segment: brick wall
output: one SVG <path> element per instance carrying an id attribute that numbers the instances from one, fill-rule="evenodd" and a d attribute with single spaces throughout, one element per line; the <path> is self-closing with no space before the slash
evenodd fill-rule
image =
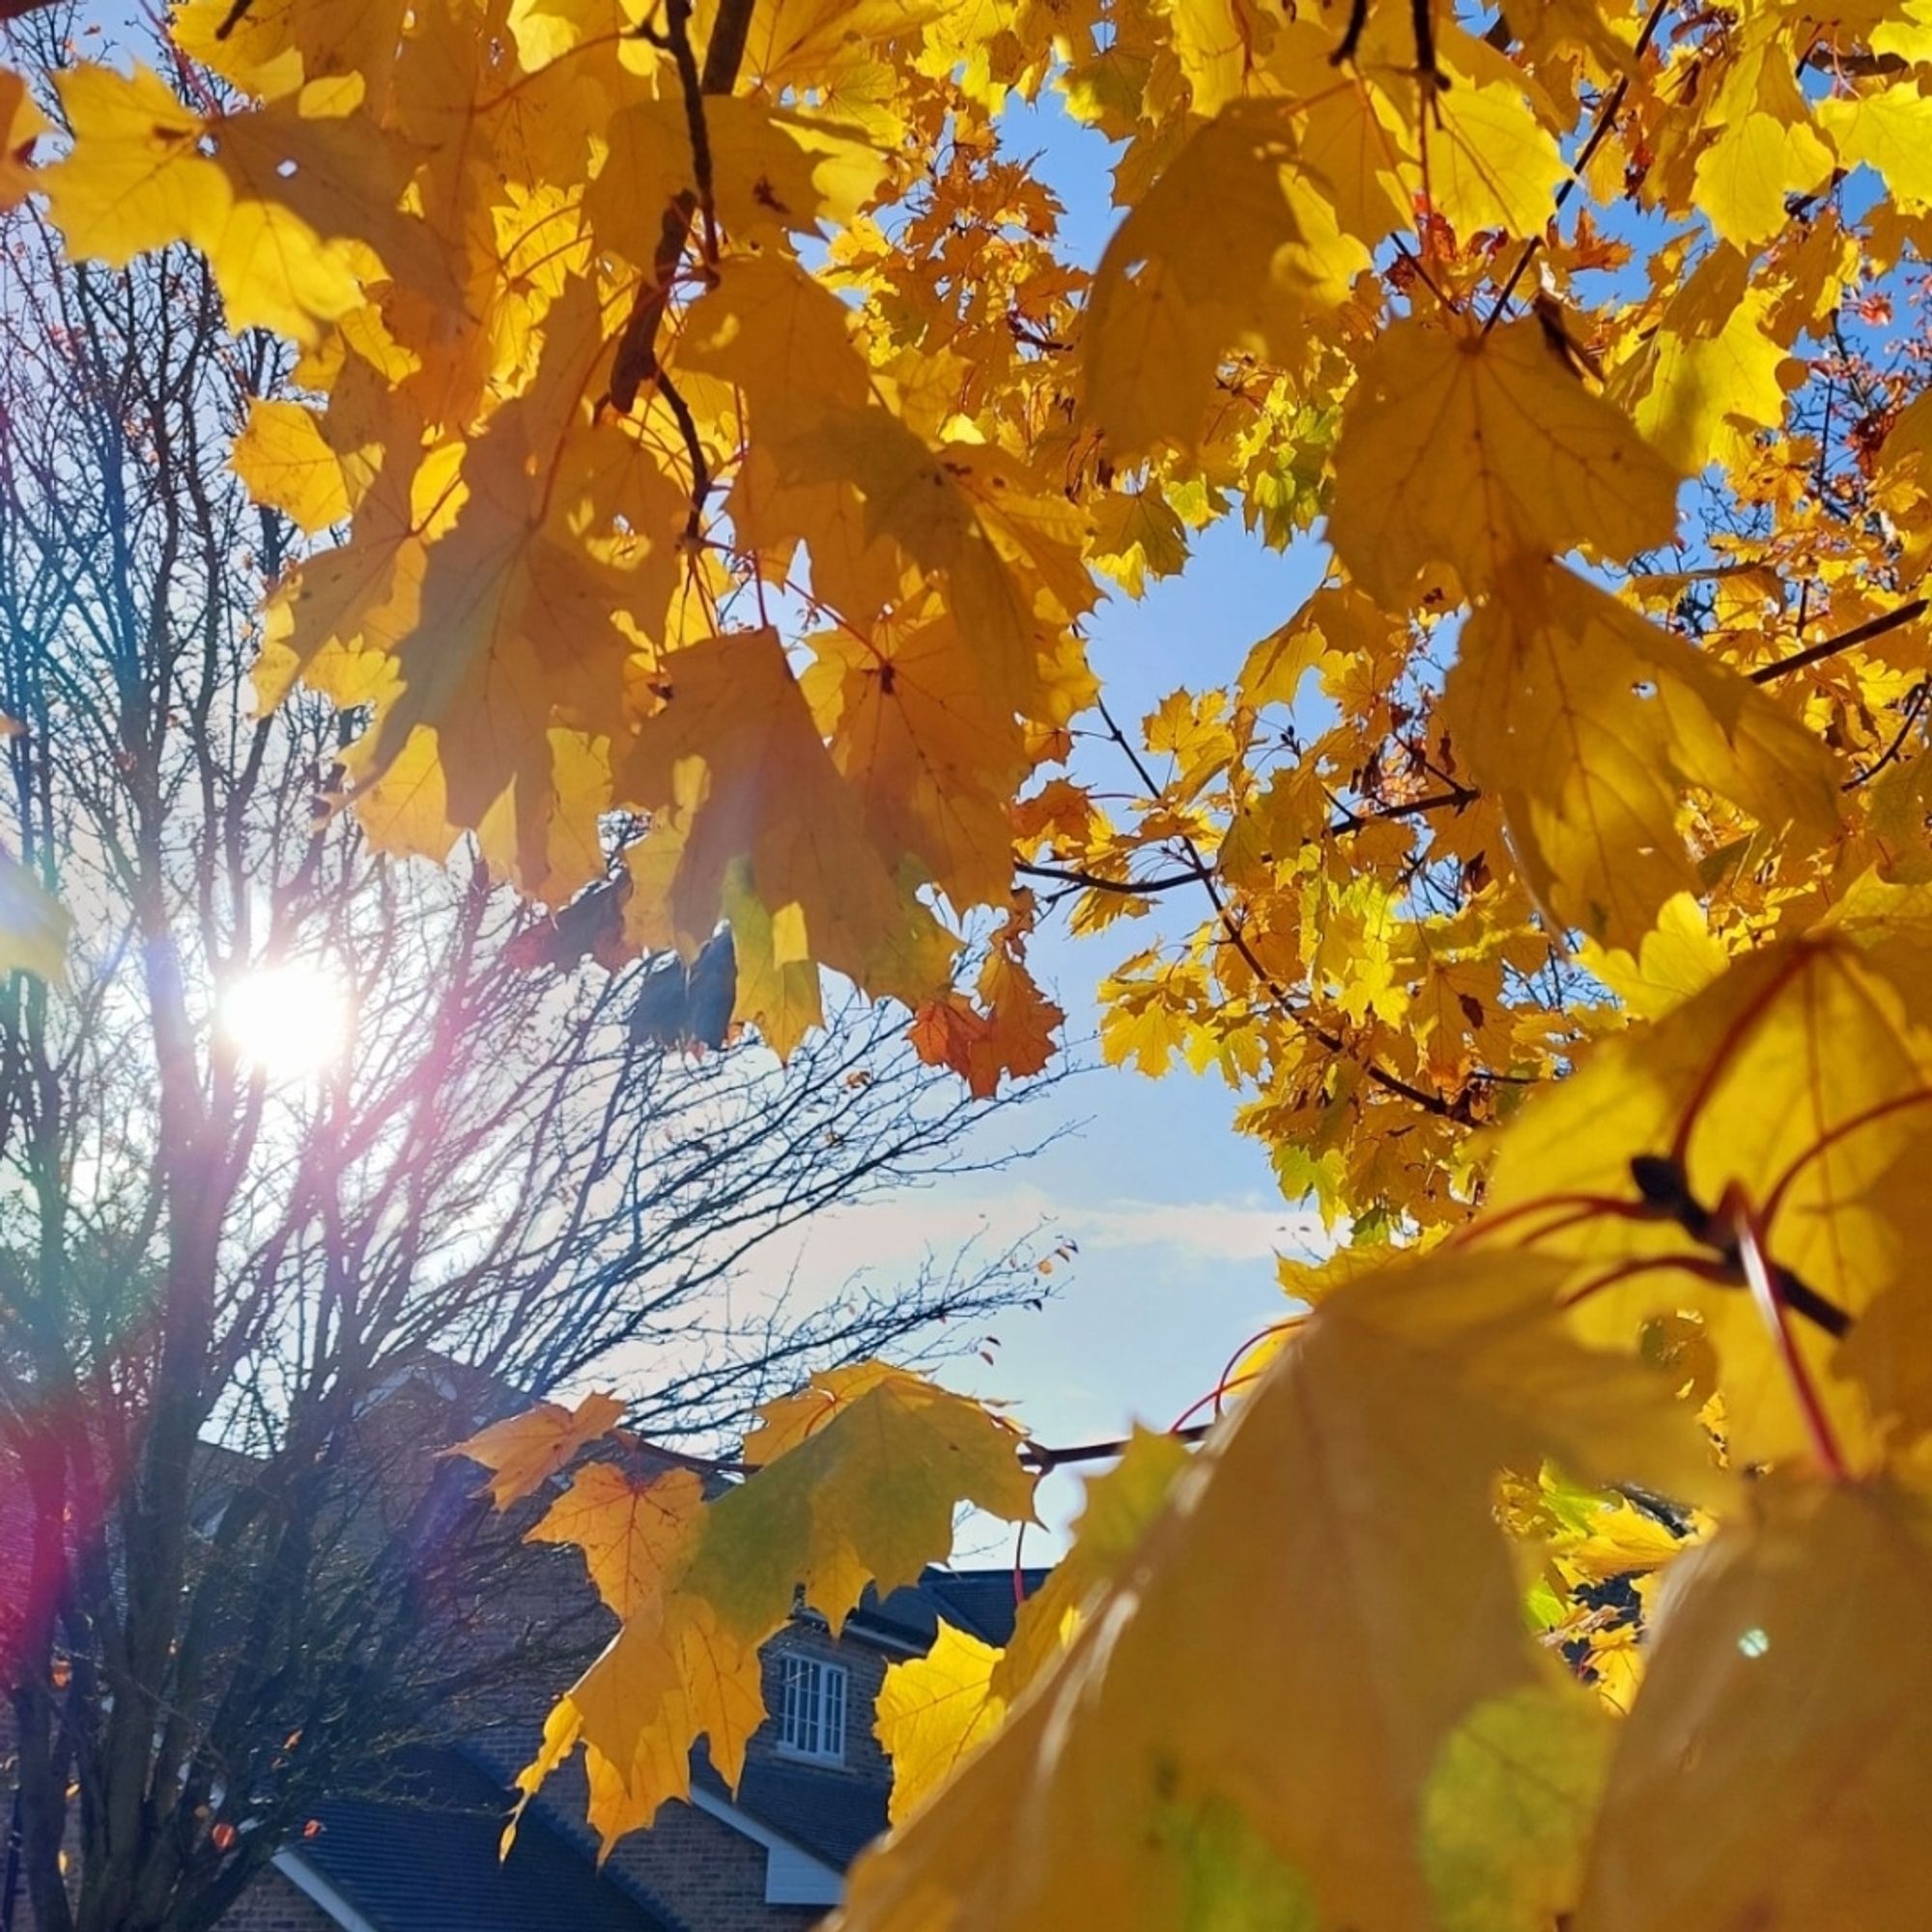
<path id="1" fill-rule="evenodd" d="M 764 1902 L 767 1851 L 723 1821 L 681 1802 L 666 1804 L 650 1830 L 629 1835 L 612 1851 L 610 1867 L 635 1880 L 681 1920 L 698 1932 L 786 1932 L 814 1925 L 824 1915 L 820 1907 L 774 1906 Z"/>
<path id="2" fill-rule="evenodd" d="M 222 1918 L 222 1932 L 336 1932 L 335 1921 L 281 1873 L 271 1869 L 261 1874 Z"/>

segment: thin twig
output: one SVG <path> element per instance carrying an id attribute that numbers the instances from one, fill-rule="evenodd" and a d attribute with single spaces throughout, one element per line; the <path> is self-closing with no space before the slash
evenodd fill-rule
<path id="1" fill-rule="evenodd" d="M 1752 683 L 1763 684 L 1810 666 L 1908 624 L 1932 610 L 1932 599 L 1920 597 L 1888 613 L 1751 670 L 1747 675 Z"/>
<path id="2" fill-rule="evenodd" d="M 709 473 L 694 416 L 687 403 L 668 373 L 661 367 L 654 372 L 654 384 L 670 408 L 682 434 L 693 471 L 686 529 L 687 538 L 695 544 L 701 535 L 703 507 L 710 489 Z"/>
<path id="3" fill-rule="evenodd" d="M 1841 784 L 1841 791 L 1850 792 L 1869 782 L 1896 760 L 1932 689 L 1932 684 L 1921 679 L 1912 690 L 1906 701 L 1898 730 L 1884 753 L 1871 766 L 1856 774 Z"/>
<path id="4" fill-rule="evenodd" d="M 1193 868 L 1144 881 L 1111 879 L 1079 869 L 1049 867 L 1015 860 L 1013 869 L 1020 874 L 1093 891 L 1127 896 L 1149 895 L 1186 886 L 1202 883 L 1205 874 Z"/>
<path id="5" fill-rule="evenodd" d="M 1639 65 L 1667 10 L 1668 0 L 1656 0 L 1632 53 L 1630 71 L 1620 77 L 1602 106 L 1592 129 L 1569 175 L 1556 190 L 1553 213 L 1559 213 L 1570 198 L 1600 145 L 1606 136 L 1628 94 L 1632 74 Z M 1507 306 L 1524 272 L 1542 244 L 1542 236 L 1529 237 L 1482 328 L 1485 335 L 1491 331 Z"/>
<path id="6" fill-rule="evenodd" d="M 640 280 L 617 346 L 611 378 L 610 401 L 621 413 L 629 413 L 643 384 L 657 374 L 656 342 L 699 206 L 698 191 L 688 188 L 677 195 L 666 210 L 650 272 Z M 698 83 L 700 96 L 725 96 L 733 90 L 745 49 L 755 0 L 720 0 Z M 708 141 L 703 167 L 709 173 Z M 694 173 L 697 173 L 698 156 L 694 153 Z"/>
<path id="7" fill-rule="evenodd" d="M 1333 1054 L 1348 1055 L 1343 1038 L 1315 1021 L 1293 1001 L 1292 997 L 1259 958 L 1228 906 L 1201 852 L 1191 838 L 1182 834 L 1180 845 L 1201 875 L 1200 881 L 1228 941 L 1283 1015 L 1303 1034 Z M 1439 1118 L 1464 1120 L 1468 1117 L 1466 1091 L 1454 1101 L 1414 1085 L 1366 1058 L 1358 1063 L 1371 1082 Z M 1158 798 L 1161 788 L 1103 700 L 1095 704 L 1110 736 L 1124 754 L 1151 797 Z"/>

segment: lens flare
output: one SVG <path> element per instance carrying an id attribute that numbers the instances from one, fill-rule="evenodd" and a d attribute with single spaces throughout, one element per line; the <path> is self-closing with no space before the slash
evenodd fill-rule
<path id="1" fill-rule="evenodd" d="M 353 1023 L 352 1003 L 346 981 L 328 968 L 312 962 L 292 961 L 251 970 L 231 980 L 219 997 L 217 1020 L 219 1031 L 246 1065 L 275 1083 L 317 1075 L 340 1059 L 349 1044 Z"/>

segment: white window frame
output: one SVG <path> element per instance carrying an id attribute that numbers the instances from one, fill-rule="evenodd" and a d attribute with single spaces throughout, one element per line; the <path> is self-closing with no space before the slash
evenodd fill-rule
<path id="1" fill-rule="evenodd" d="M 816 1762 L 843 1763 L 849 1706 L 849 1673 L 845 1666 L 793 1651 L 782 1658 L 782 1693 L 779 1748 L 786 1755 Z"/>

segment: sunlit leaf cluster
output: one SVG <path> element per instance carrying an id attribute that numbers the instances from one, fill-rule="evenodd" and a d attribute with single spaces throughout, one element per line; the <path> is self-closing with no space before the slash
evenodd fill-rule
<path id="1" fill-rule="evenodd" d="M 1498 14 L 1438 0 L 188 0 L 172 20 L 171 72 L 66 64 L 42 99 L 0 75 L 0 206 L 40 193 L 75 257 L 114 262 L 183 241 L 211 259 L 233 325 L 288 338 L 298 393 L 258 400 L 235 461 L 261 503 L 309 539 L 265 611 L 262 701 L 306 683 L 354 721 L 342 799 L 384 848 L 440 858 L 464 835 L 534 899 L 619 906 L 625 945 L 697 958 L 730 927 L 736 1020 L 783 1054 L 819 1021 L 824 971 L 904 1007 L 917 1049 L 984 1092 L 1047 1063 L 1062 1017 L 1026 964 L 1045 917 L 1112 942 L 1101 1044 L 1118 1062 L 1218 1070 L 1282 1179 L 1353 1244 L 1283 1284 L 1314 1308 L 1241 1360 L 1208 1449 L 1136 1437 L 1003 1655 L 951 1633 L 886 1692 L 903 1829 L 854 1875 L 851 1926 L 1755 1927 L 1923 1923 L 1932 1345 L 1913 1206 L 1932 1139 L 1926 576 L 1932 557 L 1932 11 L 1920 0 L 1512 0 Z M 728 1778 L 760 1714 L 755 1651 L 805 1597 L 832 1621 L 945 1551 L 958 1502 L 1024 1522 L 1040 1457 L 1002 1416 L 870 1366 L 777 1406 L 725 1481 L 645 1464 L 601 1414 L 542 1414 L 470 1446 L 511 1501 L 592 1447 L 534 1533 L 579 1547 L 622 1633 L 554 1710 L 526 1791 L 581 1744 L 606 1839 L 683 1792 L 697 1737 Z M 1110 709 L 1086 658 L 1106 598 L 1146 596 L 1223 519 L 1311 550 L 1321 581 L 1213 686 L 1176 638 L 1172 694 L 1139 722 Z M 1075 261 L 1013 109 L 1045 98 L 1110 154 L 1118 219 L 1095 263 Z M 62 929 L 33 881 L 0 871 L 0 965 L 56 966 Z"/>

